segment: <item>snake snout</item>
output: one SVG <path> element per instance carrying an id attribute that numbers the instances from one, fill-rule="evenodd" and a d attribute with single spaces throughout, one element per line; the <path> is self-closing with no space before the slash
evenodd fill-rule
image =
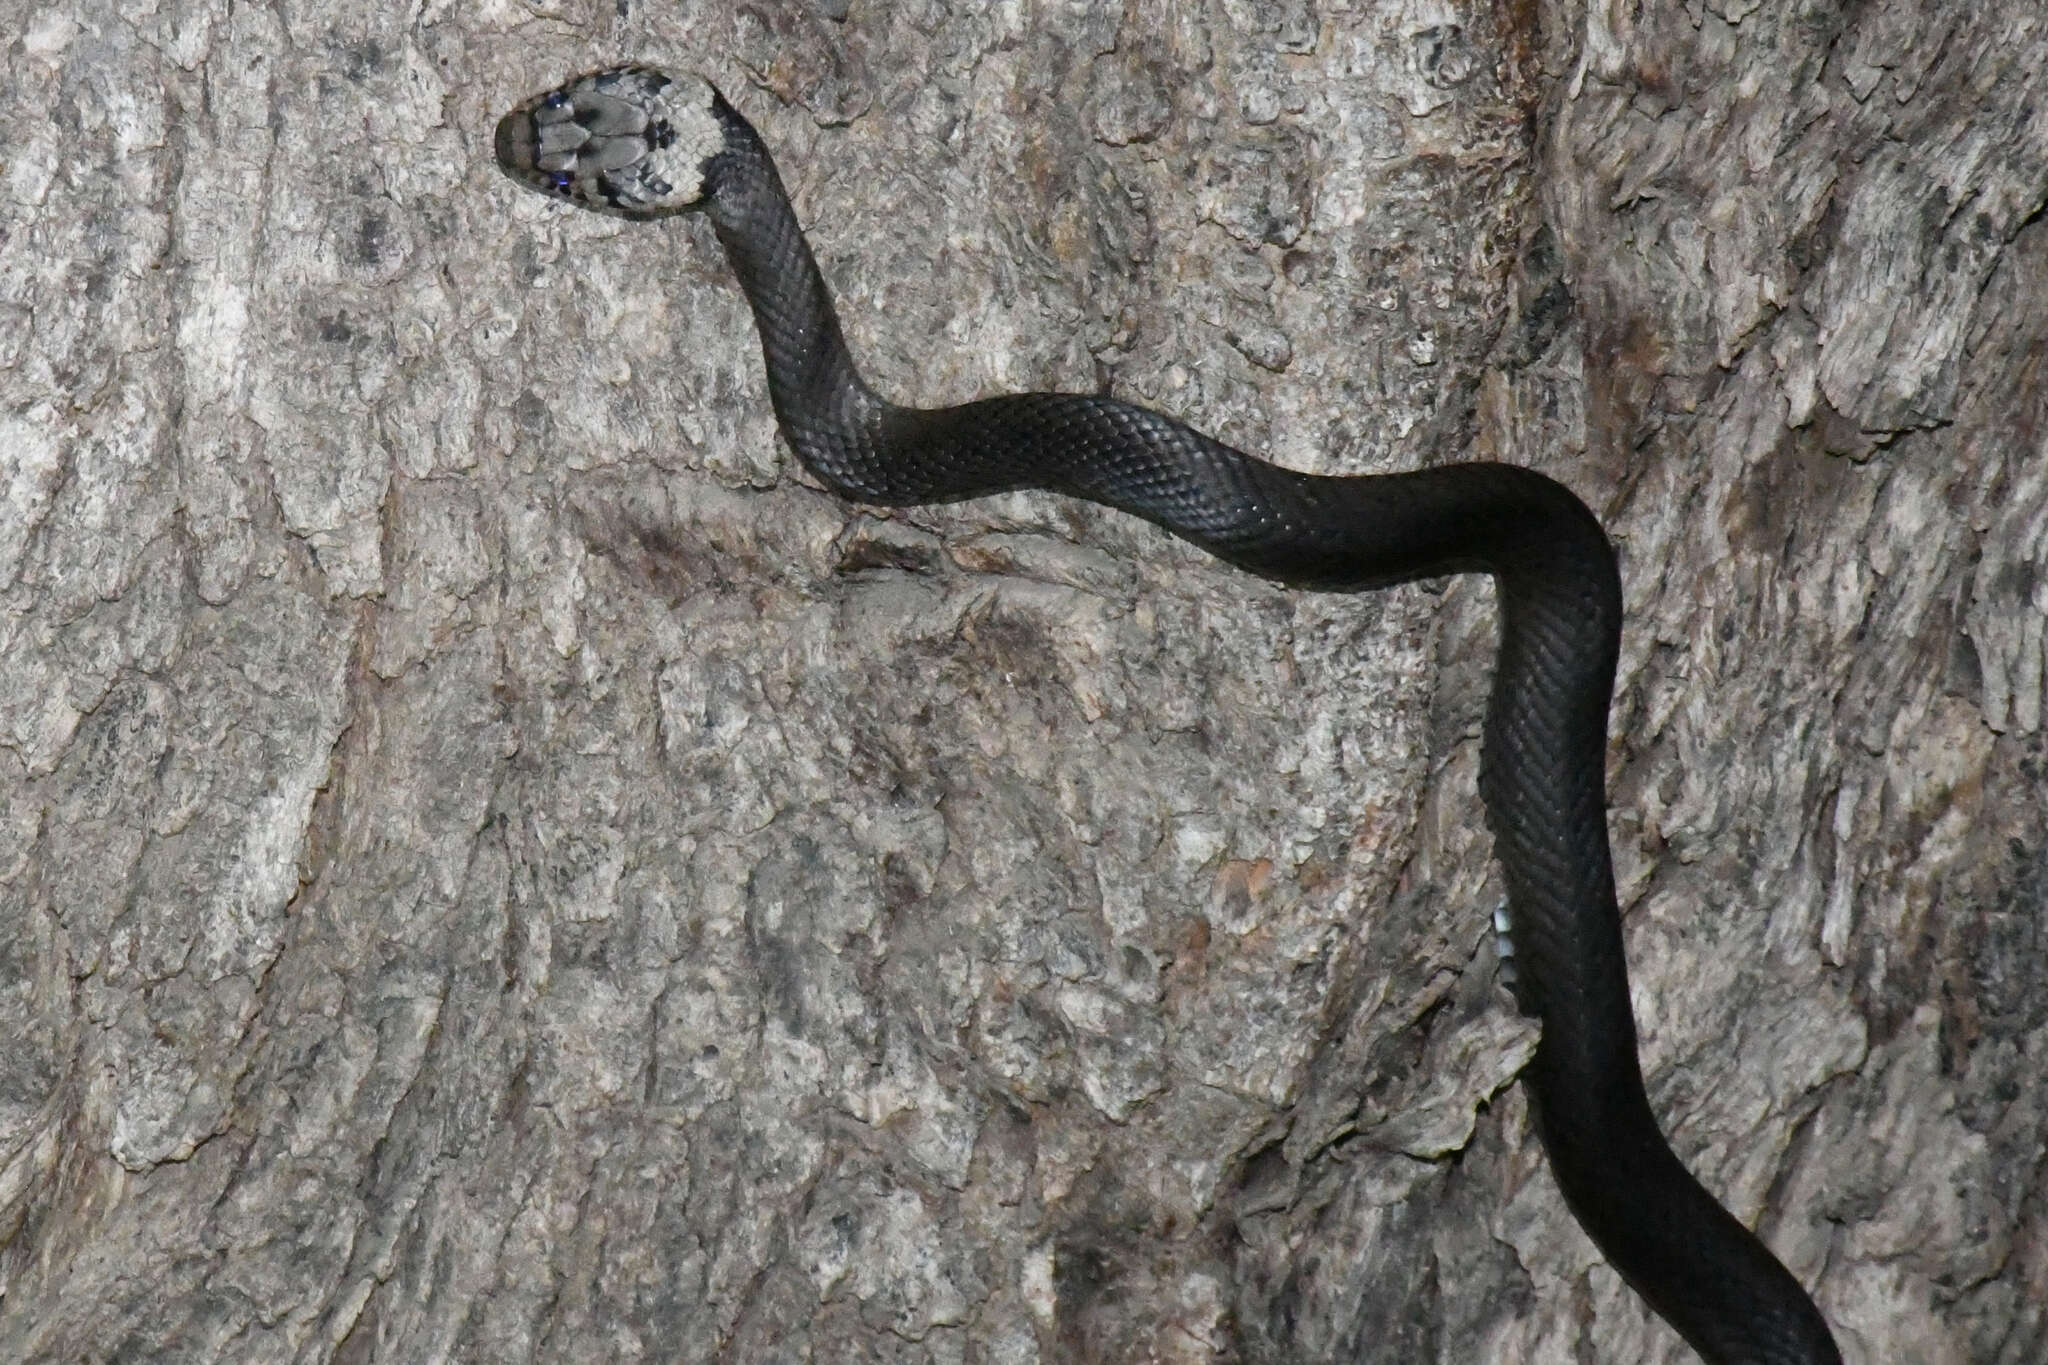
<path id="1" fill-rule="evenodd" d="M 522 107 L 503 116 L 496 125 L 494 144 L 495 157 L 500 166 L 511 172 L 533 166 L 537 147 L 530 118 Z"/>

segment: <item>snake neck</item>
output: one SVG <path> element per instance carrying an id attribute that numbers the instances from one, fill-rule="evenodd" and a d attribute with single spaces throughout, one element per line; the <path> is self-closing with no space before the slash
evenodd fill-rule
<path id="1" fill-rule="evenodd" d="M 724 129 L 724 147 L 705 167 L 708 192 L 705 209 L 756 320 L 771 400 L 781 430 L 804 465 L 834 492 L 851 498 L 884 503 L 916 501 L 915 490 L 899 489 L 887 462 L 877 457 L 878 437 L 891 406 L 872 392 L 854 364 L 826 284 L 768 151 L 751 125 L 719 95 L 711 110 Z"/>

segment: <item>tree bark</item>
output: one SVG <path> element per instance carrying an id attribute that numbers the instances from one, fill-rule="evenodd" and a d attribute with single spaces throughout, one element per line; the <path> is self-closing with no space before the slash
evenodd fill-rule
<path id="1" fill-rule="evenodd" d="M 1291 593 L 1241 576 L 1115 513 L 1035 494 L 891 514 L 810 488 L 777 442 L 745 309 L 703 224 L 620 225 L 523 195 L 489 166 L 494 115 L 570 72 L 626 56 L 705 71 L 775 147 L 871 380 L 903 402 L 1101 386 L 1296 467 L 1354 473 L 1491 457 L 1551 472 L 1598 510 L 1621 550 L 1629 610 L 1610 743 L 1611 818 L 1650 1092 L 1681 1155 L 1814 1291 L 1851 1359 L 2024 1364 L 2048 1358 L 2046 664 L 2048 660 L 2048 22 L 2033 1 L 1181 0 L 1161 6 L 749 3 L 406 10 L 73 2 L 6 15 L 0 217 L 0 1038 L 0 1359 L 34 1361 L 1684 1362 L 1690 1354 L 1610 1273 L 1557 1198 L 1512 1080 L 1534 1039 L 1493 979 L 1494 872 L 1472 785 L 1494 631 L 1489 588 L 1473 578 L 1355 597 Z"/>

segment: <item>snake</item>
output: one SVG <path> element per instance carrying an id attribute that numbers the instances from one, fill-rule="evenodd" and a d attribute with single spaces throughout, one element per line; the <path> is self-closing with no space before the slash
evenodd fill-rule
<path id="1" fill-rule="evenodd" d="M 797 458 L 830 492 L 862 504 L 900 508 L 1032 488 L 1080 498 L 1142 518 L 1237 568 L 1298 589 L 1350 593 L 1473 571 L 1494 581 L 1499 640 L 1483 728 L 1479 790 L 1506 896 L 1494 917 L 1503 983 L 1517 1008 L 1540 1023 L 1539 1041 L 1519 1077 L 1547 1163 L 1570 1211 L 1622 1279 L 1711 1365 L 1836 1365 L 1841 1355 L 1815 1302 L 1758 1238 L 1709 1194 L 1670 1148 L 1648 1101 L 1640 1063 L 1606 823 L 1605 754 L 1623 616 L 1618 558 L 1596 515 L 1560 481 L 1501 461 L 1453 463 L 1396 473 L 1338 476 L 1297 472 L 1246 454 L 1169 416 L 1105 394 L 1021 392 L 926 410 L 881 398 L 858 371 L 824 280 L 765 141 L 705 77 L 637 63 L 591 71 L 518 103 L 495 124 L 495 160 L 516 183 L 581 208 L 635 221 L 699 212 L 707 217 L 753 312 L 777 426 Z"/>

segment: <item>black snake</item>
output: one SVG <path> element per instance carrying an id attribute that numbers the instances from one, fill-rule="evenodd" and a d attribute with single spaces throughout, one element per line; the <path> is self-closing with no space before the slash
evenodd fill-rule
<path id="1" fill-rule="evenodd" d="M 1728 1365 L 1824 1365 L 1841 1357 L 1809 1296 L 1752 1233 L 1718 1205 L 1674 1156 L 1650 1111 L 1640 1071 L 1605 824 L 1604 760 L 1622 611 L 1616 558 L 1600 525 L 1576 495 L 1542 474 L 1504 464 L 1466 463 L 1385 476 L 1329 477 L 1292 472 L 1246 455 L 1168 417 L 1103 395 L 1013 394 L 931 411 L 897 406 L 877 396 L 856 371 L 828 293 L 767 150 L 753 129 L 705 80 L 631 65 L 589 74 L 520 104 L 496 126 L 496 160 L 520 183 L 596 211 L 643 220 L 699 209 L 708 215 L 756 316 L 775 415 L 798 458 L 834 492 L 871 504 L 943 502 L 1021 488 L 1049 489 L 1134 513 L 1246 570 L 1304 588 L 1357 591 L 1468 570 L 1494 576 L 1501 637 L 1484 732 L 1481 794 L 1507 888 L 1507 908 L 1496 920 L 1515 1001 L 1541 1022 L 1541 1042 L 1522 1077 L 1554 1176 L 1573 1212 L 1616 1269 L 1707 1360 Z"/>

